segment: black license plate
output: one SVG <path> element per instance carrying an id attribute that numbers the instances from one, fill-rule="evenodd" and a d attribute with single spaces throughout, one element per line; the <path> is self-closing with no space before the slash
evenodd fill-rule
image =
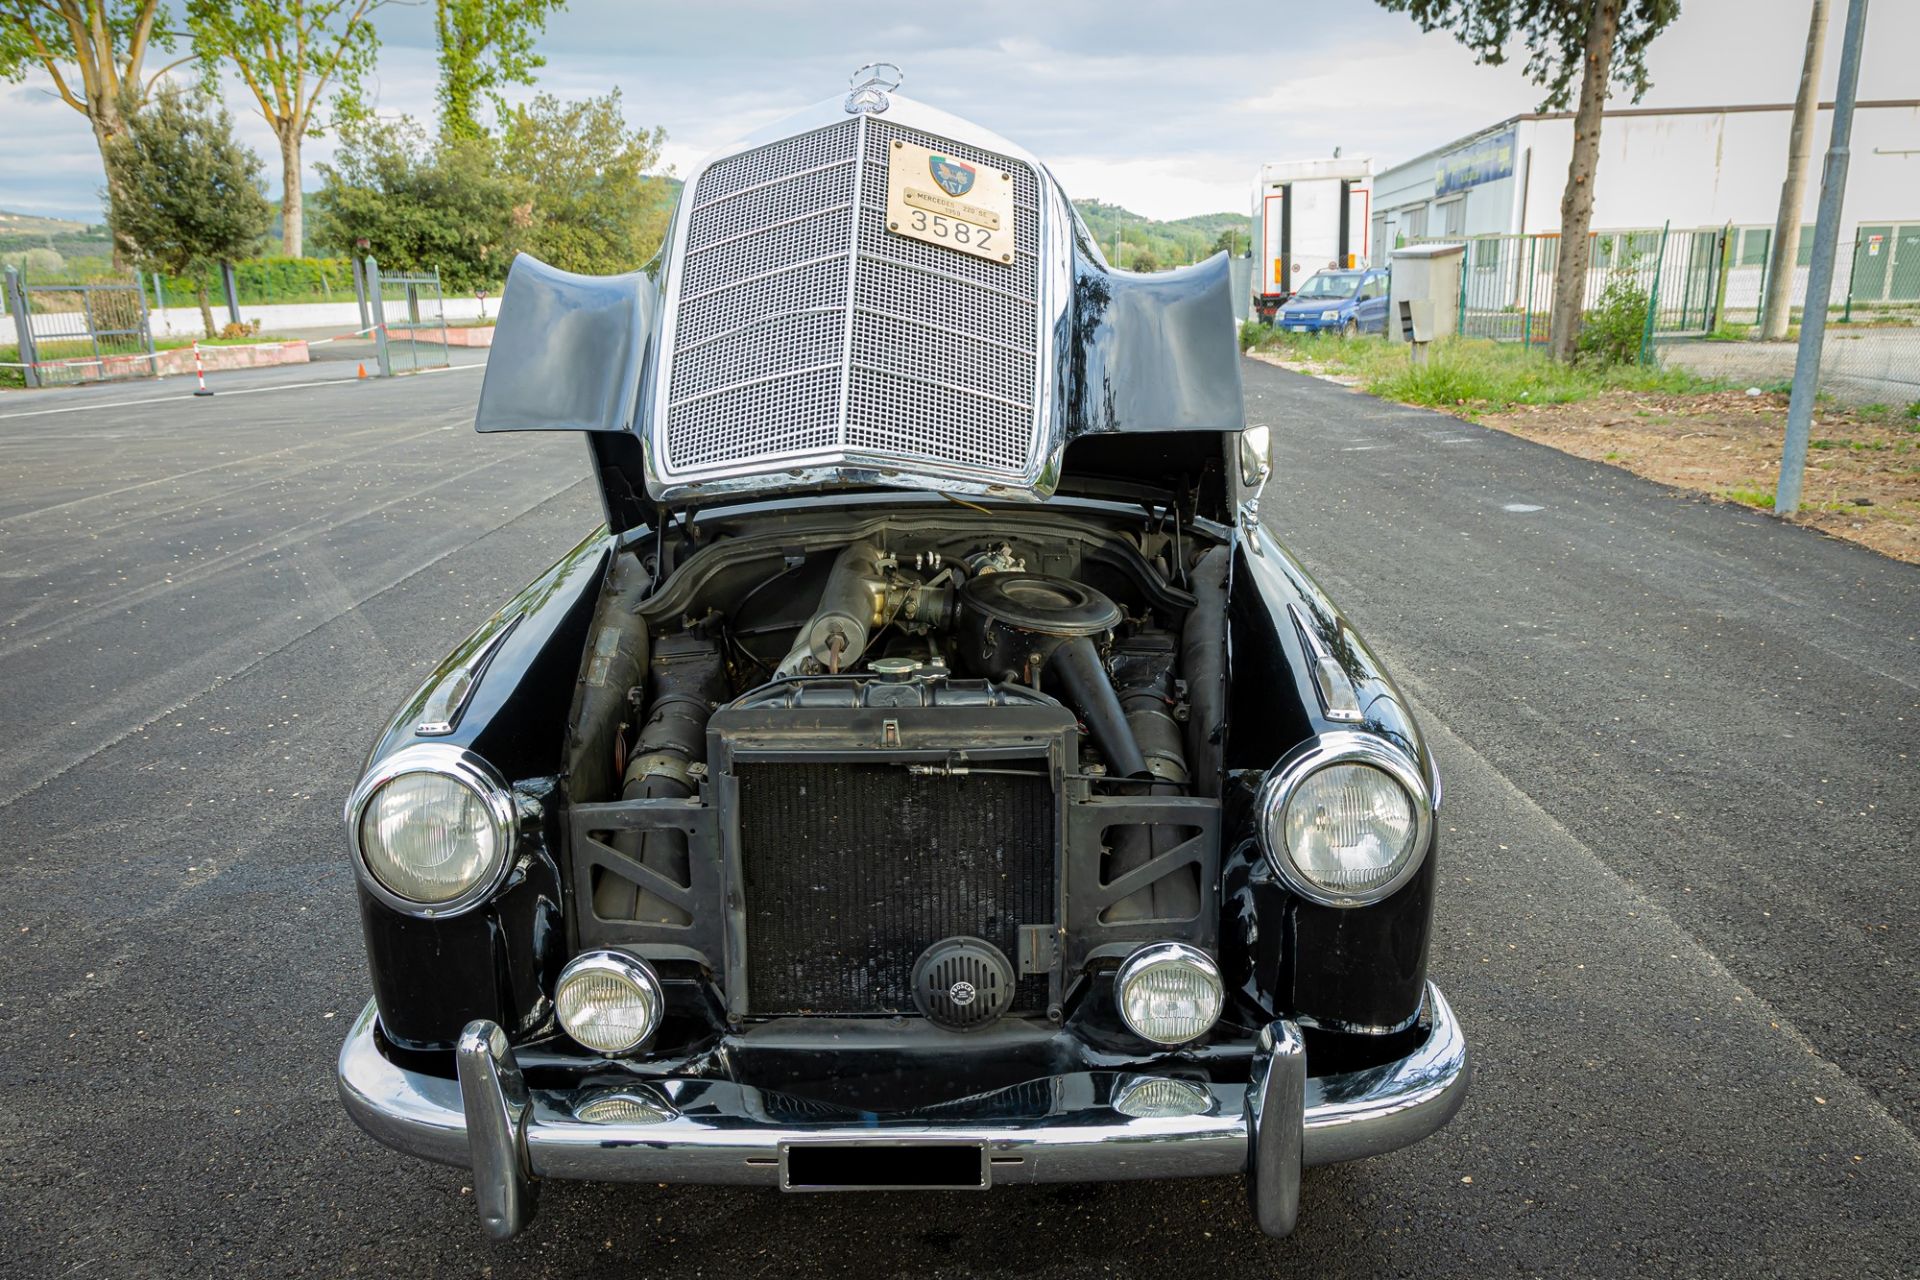
<path id="1" fill-rule="evenodd" d="M 789 1191 L 876 1190 L 985 1190 L 990 1184 L 990 1167 L 984 1142 L 894 1141 L 861 1141 L 857 1142 L 790 1142 L 781 1147 L 781 1187 Z"/>

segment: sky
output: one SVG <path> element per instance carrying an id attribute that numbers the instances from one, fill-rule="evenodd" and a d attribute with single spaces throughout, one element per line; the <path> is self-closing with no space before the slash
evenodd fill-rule
<path id="1" fill-rule="evenodd" d="M 1411 20 L 1367 0 L 1183 0 L 968 0 L 967 4 L 804 0 L 667 4 L 579 0 L 552 17 L 538 47 L 548 60 L 533 89 L 573 98 L 621 88 L 630 124 L 666 127 L 665 161 L 683 174 L 707 152 L 812 102 L 844 94 L 848 73 L 864 62 L 887 58 L 904 68 L 902 92 L 1006 135 L 1049 163 L 1068 191 L 1162 219 L 1247 208 L 1252 175 L 1262 162 L 1330 155 L 1372 155 L 1381 169 L 1540 104 L 1518 66 L 1484 67 L 1445 33 L 1422 34 Z M 1798 86 L 1809 0 L 1684 0 L 1682 15 L 1652 48 L 1650 106 L 1689 106 L 1791 101 Z M 0 209 L 99 221 L 101 169 L 85 119 L 52 95 L 50 81 L 38 74 L 0 88 Z M 379 112 L 432 118 L 435 75 L 431 4 L 392 4 L 378 15 L 383 45 L 372 88 Z M 1920 2 L 1883 0 L 1871 10 L 1861 98 L 1920 98 Z M 276 198 L 279 166 L 274 139 L 237 83 L 226 94 L 242 138 L 260 153 Z M 1846 4 L 1834 3 L 1822 94 L 1832 94 Z M 319 185 L 311 164 L 330 155 L 331 138 L 308 141 L 306 189 Z"/>

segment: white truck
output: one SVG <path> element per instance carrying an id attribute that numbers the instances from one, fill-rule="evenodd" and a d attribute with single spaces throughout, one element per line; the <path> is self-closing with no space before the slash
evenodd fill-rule
<path id="1" fill-rule="evenodd" d="M 1254 316 L 1268 324 L 1297 288 L 1320 269 L 1371 266 L 1371 185 L 1374 165 L 1370 157 L 1337 157 L 1325 159 L 1271 163 L 1261 167 L 1254 186 L 1251 237 L 1254 266 L 1251 292 Z"/>

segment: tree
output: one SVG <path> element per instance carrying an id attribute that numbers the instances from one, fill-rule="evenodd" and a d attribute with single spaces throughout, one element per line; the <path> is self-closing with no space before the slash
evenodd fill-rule
<path id="1" fill-rule="evenodd" d="M 1572 157 L 1561 206 L 1561 227 L 1552 319 L 1552 352 L 1555 360 L 1568 361 L 1577 353 L 1591 253 L 1590 232 L 1602 117 L 1611 83 L 1621 85 L 1638 102 L 1650 84 L 1644 58 L 1652 41 L 1678 16 L 1681 0 L 1377 0 L 1386 9 L 1409 14 L 1424 31 L 1447 29 L 1483 63 L 1496 66 L 1505 63 L 1509 44 L 1517 38 L 1527 47 L 1526 75 L 1547 91 L 1542 110 L 1564 110 L 1578 90 Z"/>
<path id="2" fill-rule="evenodd" d="M 278 140 L 282 160 L 284 251 L 289 257 L 303 256 L 304 242 L 301 150 L 304 138 L 320 135 L 313 109 L 331 84 L 357 101 L 361 78 L 371 66 L 379 43 L 370 17 L 386 0 L 187 0 L 187 23 L 210 72 L 221 60 L 233 64 Z"/>
<path id="3" fill-rule="evenodd" d="M 534 73 L 546 60 L 532 50 L 550 12 L 564 7 L 565 0 L 436 0 L 436 30 L 439 43 L 441 132 L 450 138 L 477 138 L 486 134 L 475 113 L 483 99 L 491 100 L 503 114 L 507 108 L 500 90 L 509 83 L 530 84 Z"/>
<path id="4" fill-rule="evenodd" d="M 367 118 L 343 123 L 333 163 L 316 165 L 324 181 L 314 200 L 314 241 L 342 251 L 369 252 L 384 265 L 404 270 L 438 268 L 448 289 L 464 291 L 496 284 L 505 276 L 514 244 L 531 222 L 531 206 L 520 184 L 499 171 L 490 140 L 445 138 L 433 143 L 418 123 L 405 118 L 392 122 Z"/>
<path id="5" fill-rule="evenodd" d="M 1251 249 L 1250 235 L 1244 232 L 1229 229 L 1221 231 L 1208 254 L 1224 252 L 1235 257 L 1248 255 Z"/>
<path id="6" fill-rule="evenodd" d="M 0 0 L 0 77 L 15 82 L 36 66 L 47 72 L 60 99 L 87 118 L 104 163 L 109 144 L 126 130 L 126 118 L 148 100 L 157 80 L 192 57 L 172 61 L 149 75 L 144 72 L 145 57 L 154 49 L 172 50 L 177 34 L 157 0 Z M 120 202 L 115 180 L 109 168 L 106 186 L 110 208 Z"/>
<path id="7" fill-rule="evenodd" d="M 1761 339 L 1782 341 L 1789 331 L 1793 276 L 1798 257 L 1806 174 L 1812 158 L 1821 64 L 1824 51 L 1829 5 L 1827 0 L 1812 0 L 1809 35 L 1791 128 L 1787 169 L 1770 252 L 1770 260 L 1762 312 Z"/>
<path id="8" fill-rule="evenodd" d="M 208 263 L 245 256 L 253 252 L 270 223 L 270 209 L 263 190 L 259 157 L 233 139 L 231 116 L 203 91 L 192 94 L 171 83 L 162 87 L 146 107 L 125 121 L 121 134 L 108 143 L 106 162 L 110 180 L 118 183 L 124 197 L 111 208 L 114 238 L 139 262 L 174 275 L 199 274 L 198 297 L 207 337 L 216 336 L 203 268 Z"/>
<path id="9" fill-rule="evenodd" d="M 628 129 L 617 89 L 606 95 L 566 104 L 546 93 L 507 114 L 502 142 L 501 167 L 528 194 L 531 214 L 520 246 L 550 264 L 579 273 L 609 273 L 631 270 L 648 260 L 661 243 L 670 211 L 671 185 L 648 174 L 658 164 L 665 130 Z"/>

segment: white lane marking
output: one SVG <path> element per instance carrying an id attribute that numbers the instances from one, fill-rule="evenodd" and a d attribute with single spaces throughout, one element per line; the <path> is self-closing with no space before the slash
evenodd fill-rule
<path id="1" fill-rule="evenodd" d="M 1502 510 L 1509 513 L 1528 513 L 1535 512 L 1545 509 L 1538 504 L 1516 503 L 1503 504 Z"/>
<path id="2" fill-rule="evenodd" d="M 119 400 L 5 414 L 0 414 L 0 420 L 15 419 L 94 410 L 104 410 L 160 403 L 169 403 L 193 397 L 192 391 L 181 394 L 132 400 Z M 351 376 L 295 383 L 220 391 L 216 395 L 232 396 L 324 386 L 357 384 L 361 379 Z M 416 371 L 420 374 L 483 369 L 487 365 L 479 363 Z"/>
<path id="3" fill-rule="evenodd" d="M 1369 445 L 1349 446 L 1341 448 L 1340 451 L 1345 452 L 1377 450 L 1386 446 L 1374 444 Z"/>

